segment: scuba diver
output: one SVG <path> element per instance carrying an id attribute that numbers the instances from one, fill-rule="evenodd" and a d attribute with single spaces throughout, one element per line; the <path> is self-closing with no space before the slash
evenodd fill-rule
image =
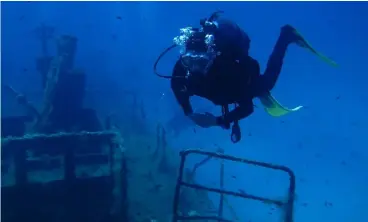
<path id="1" fill-rule="evenodd" d="M 241 140 L 241 133 L 238 121 L 251 115 L 254 110 L 253 98 L 259 98 L 266 111 L 271 115 L 276 117 L 299 110 L 301 106 L 291 109 L 284 107 L 269 93 L 274 87 L 280 74 L 287 49 L 290 44 L 296 44 L 313 52 L 321 58 L 335 66 L 334 62 L 313 49 L 297 30 L 290 25 L 286 25 L 281 28 L 281 32 L 268 61 L 265 71 L 261 74 L 259 63 L 249 55 L 250 39 L 246 33 L 234 22 L 220 17 L 221 11 L 217 11 L 208 18 L 200 21 L 201 28 L 188 27 L 181 29 L 181 35 L 174 38 L 174 44 L 161 54 L 154 65 L 154 72 L 161 77 L 171 79 L 171 88 L 177 100 L 184 112 L 195 124 L 204 128 L 219 126 L 225 129 L 230 129 L 232 123 L 231 140 L 235 143 Z M 171 76 L 165 76 L 156 72 L 157 64 L 163 55 L 176 46 L 181 46 L 180 57 L 176 62 Z M 210 113 L 194 113 L 190 101 L 190 96 L 198 96 L 205 98 L 222 107 L 222 115 L 217 117 Z M 229 105 L 234 104 L 234 108 L 230 112 Z"/>

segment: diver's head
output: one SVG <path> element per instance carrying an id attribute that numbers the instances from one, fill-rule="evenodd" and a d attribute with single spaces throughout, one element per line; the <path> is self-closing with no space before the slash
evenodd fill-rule
<path id="1" fill-rule="evenodd" d="M 157 71 L 157 66 L 161 58 L 168 52 L 177 46 L 181 47 L 180 54 L 181 52 L 181 61 L 184 66 L 188 69 L 189 73 L 207 74 L 208 70 L 211 66 L 216 57 L 222 53 L 216 45 L 215 42 L 215 34 L 219 27 L 217 20 L 219 16 L 224 11 L 217 11 L 212 13 L 209 19 L 202 19 L 200 22 L 201 28 L 195 28 L 189 27 L 180 29 L 181 34 L 174 38 L 174 44 L 169 47 L 162 52 L 159 56 L 154 64 L 153 70 L 156 75 L 160 77 L 169 79 L 176 78 L 183 78 L 181 77 L 166 75 L 159 74 Z"/>
<path id="2" fill-rule="evenodd" d="M 175 38 L 174 39 L 175 44 L 181 46 L 181 62 L 191 73 L 195 73 L 206 74 L 213 62 L 216 57 L 217 53 L 215 49 L 214 36 L 211 34 L 203 31 L 203 29 L 194 29 L 190 27 L 181 29 L 181 35 Z"/>

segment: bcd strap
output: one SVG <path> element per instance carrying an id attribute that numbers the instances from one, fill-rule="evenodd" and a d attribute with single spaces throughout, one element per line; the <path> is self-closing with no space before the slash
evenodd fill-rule
<path id="1" fill-rule="evenodd" d="M 240 141 L 241 139 L 241 132 L 238 120 L 236 120 L 233 125 L 232 128 L 231 137 L 231 141 L 234 143 L 236 143 Z M 229 109 L 228 105 L 224 105 L 223 107 L 222 105 L 222 113 L 224 116 L 228 114 L 229 113 Z M 235 104 L 235 108 L 237 108 L 237 106 L 239 105 Z M 226 128 L 229 128 L 231 126 L 226 126 Z"/>
<path id="2" fill-rule="evenodd" d="M 223 107 L 222 105 L 222 115 L 225 116 L 229 113 L 229 110 L 228 105 L 224 105 Z M 225 129 L 230 129 L 230 123 L 225 123 L 227 124 L 223 126 Z"/>

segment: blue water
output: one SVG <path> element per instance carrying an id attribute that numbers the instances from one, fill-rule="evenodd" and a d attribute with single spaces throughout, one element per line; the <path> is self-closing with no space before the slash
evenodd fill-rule
<path id="1" fill-rule="evenodd" d="M 330 66 L 306 50 L 293 45 L 287 52 L 281 76 L 273 93 L 280 102 L 290 107 L 301 105 L 306 106 L 302 110 L 280 118 L 274 118 L 267 115 L 257 101 L 258 107 L 252 116 L 241 122 L 243 140 L 235 145 L 230 142 L 229 132 L 219 129 L 207 129 L 187 130 L 169 144 L 174 148 L 200 148 L 213 151 L 219 146 L 225 149 L 226 154 L 288 166 L 294 171 L 297 177 L 297 198 L 295 206 L 295 222 L 325 221 L 344 222 L 368 222 L 366 199 L 368 195 L 368 116 L 367 64 L 368 38 L 368 3 L 334 2 L 275 3 L 255 2 L 220 3 L 159 2 L 115 2 L 97 3 L 65 2 L 43 3 L 26 2 L 22 3 L 7 2 L 1 4 L 1 81 L 28 95 L 34 101 L 40 100 L 40 77 L 35 68 L 34 59 L 42 53 L 35 29 L 41 23 L 54 26 L 56 35 L 69 34 L 78 37 L 78 51 L 75 63 L 88 74 L 88 90 L 91 94 L 88 103 L 99 111 L 99 115 L 106 115 L 110 112 L 122 113 L 125 108 L 120 103 L 122 89 L 136 91 L 143 100 L 147 110 L 147 117 L 152 125 L 160 121 L 166 121 L 180 110 L 170 90 L 169 81 L 155 77 L 152 70 L 153 63 L 161 51 L 172 43 L 172 38 L 179 34 L 179 28 L 198 25 L 200 19 L 219 9 L 224 10 L 227 17 L 236 21 L 251 37 L 251 56 L 259 61 L 263 70 L 282 25 L 290 24 L 297 28 L 314 47 L 337 62 L 339 67 Z M 236 164 L 226 163 L 226 174 L 236 174 L 236 179 L 228 179 L 225 186 L 230 189 L 244 189 L 245 183 L 257 193 L 266 195 L 278 189 L 277 197 L 282 197 L 288 185 L 269 172 L 248 172 Z M 244 203 L 240 200 L 229 199 L 240 217 L 245 217 L 259 208 L 250 202 Z M 165 58 L 158 69 L 170 75 L 177 54 Z M 208 185 L 213 178 L 209 172 L 214 170 L 215 164 L 206 166 L 206 171 L 201 171 L 201 181 Z M 253 221 L 276 221 L 267 214 L 263 216 L 257 215 Z M 3 116 L 18 112 L 9 105 L 2 108 Z M 208 107 L 208 102 L 196 98 L 195 106 Z M 3 99 L 2 103 L 12 103 Z"/>

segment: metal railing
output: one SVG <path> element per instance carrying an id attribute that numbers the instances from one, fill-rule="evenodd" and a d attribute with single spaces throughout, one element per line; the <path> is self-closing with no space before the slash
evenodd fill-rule
<path id="1" fill-rule="evenodd" d="M 276 205 L 285 211 L 284 222 L 293 222 L 293 211 L 295 196 L 295 175 L 291 169 L 287 167 L 273 164 L 255 161 L 222 154 L 223 153 L 218 153 L 192 149 L 180 152 L 181 160 L 174 198 L 173 207 L 173 222 L 191 220 L 214 220 L 224 222 L 231 222 L 231 220 L 225 219 L 223 217 L 223 211 L 224 195 L 227 195 L 254 200 Z M 192 183 L 184 182 L 183 177 L 185 162 L 189 154 L 195 154 L 207 156 L 204 162 L 207 162 L 209 159 L 214 158 L 236 162 L 240 162 L 245 164 L 286 172 L 289 176 L 289 184 L 287 201 L 285 202 L 248 194 L 243 192 L 236 192 L 224 189 L 221 185 L 223 182 L 223 175 L 224 167 L 221 163 L 220 178 L 221 178 L 220 185 L 220 189 L 216 188 L 212 188 Z M 201 216 L 197 215 L 189 216 L 179 215 L 178 210 L 180 199 L 180 191 L 182 186 L 197 189 L 218 193 L 221 195 L 218 216 Z"/>

